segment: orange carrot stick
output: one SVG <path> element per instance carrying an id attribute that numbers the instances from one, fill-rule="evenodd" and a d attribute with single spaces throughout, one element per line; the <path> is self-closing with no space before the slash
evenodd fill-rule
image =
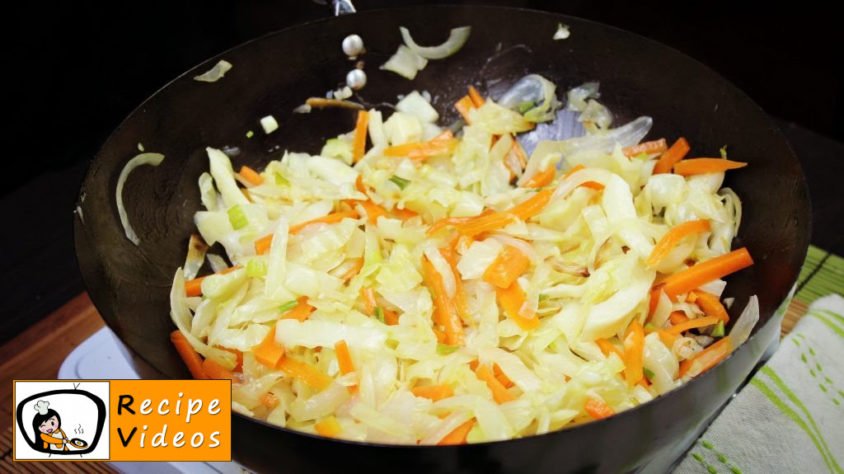
<path id="1" fill-rule="evenodd" d="M 360 289 L 360 296 L 363 302 L 364 313 L 370 316 L 374 315 L 377 304 L 375 297 L 375 294 L 373 289 L 369 287 L 365 287 Z"/>
<path id="2" fill-rule="evenodd" d="M 383 311 L 384 317 L 384 321 L 386 325 L 391 326 L 398 325 L 399 321 L 399 317 L 396 312 L 385 308 Z"/>
<path id="3" fill-rule="evenodd" d="M 650 154 L 656 154 L 665 152 L 668 149 L 666 139 L 662 138 L 657 140 L 644 142 L 632 146 L 624 147 L 622 151 L 626 157 L 632 157 L 643 153 Z"/>
<path id="4" fill-rule="evenodd" d="M 530 265 L 530 259 L 518 249 L 510 245 L 505 245 L 504 248 L 485 272 L 483 276 L 483 280 L 499 288 L 506 288 L 512 285 L 514 281 L 526 271 Z"/>
<path id="5" fill-rule="evenodd" d="M 243 165 L 240 170 L 239 174 L 241 178 L 253 185 L 259 185 L 263 183 L 263 177 L 257 172 L 253 169 L 245 165 Z"/>
<path id="6" fill-rule="evenodd" d="M 297 299 L 298 303 L 294 308 L 286 312 L 282 315 L 282 319 L 295 319 L 300 321 L 304 321 L 308 319 L 310 314 L 316 309 L 308 303 L 308 297 L 302 296 Z"/>
<path id="7" fill-rule="evenodd" d="M 317 390 L 321 390 L 327 387 L 331 382 L 331 378 L 324 374 L 314 367 L 308 364 L 286 357 L 282 357 L 278 363 L 277 368 L 283 371 L 287 375 L 301 380 L 308 385 Z"/>
<path id="8" fill-rule="evenodd" d="M 664 344 L 664 345 L 670 349 L 672 348 L 675 342 L 679 336 L 662 329 L 658 329 L 657 332 L 660 339 Z"/>
<path id="9" fill-rule="evenodd" d="M 713 316 L 724 322 L 725 324 L 729 322 L 729 316 L 725 308 L 717 296 L 711 294 L 700 290 L 695 290 L 689 294 L 691 295 L 695 295 L 694 303 L 708 316 Z"/>
<path id="10" fill-rule="evenodd" d="M 540 322 L 538 317 L 531 311 L 527 311 L 523 309 L 527 297 L 518 282 L 515 282 L 506 289 L 496 288 L 497 299 L 499 305 L 507 317 L 513 320 L 518 326 L 524 330 L 529 330 L 537 328 Z"/>
<path id="11" fill-rule="evenodd" d="M 475 371 L 475 373 L 479 380 L 484 381 L 491 391 L 494 399 L 496 403 L 500 404 L 515 400 L 516 397 L 507 390 L 498 380 L 495 376 L 493 370 L 487 364 L 479 364 Z"/>
<path id="12" fill-rule="evenodd" d="M 585 402 L 584 409 L 592 418 L 597 420 L 609 417 L 615 414 L 614 410 L 607 404 L 601 400 L 593 398 L 590 398 Z"/>
<path id="13" fill-rule="evenodd" d="M 210 359 L 205 359 L 202 363 L 202 369 L 207 379 L 226 379 L 230 380 L 234 379 L 234 374 L 229 370 L 218 363 Z"/>
<path id="14" fill-rule="evenodd" d="M 472 320 L 468 306 L 468 301 L 461 277 L 457 267 L 457 253 L 454 246 L 458 240 L 454 239 L 448 247 L 440 249 L 440 253 L 448 263 L 455 278 L 455 285 L 454 306 L 460 319 L 467 324 Z"/>
<path id="15" fill-rule="evenodd" d="M 692 376 L 696 376 L 708 370 L 725 358 L 730 354 L 732 347 L 732 343 L 729 336 L 725 336 L 691 358 L 680 362 L 679 372 L 680 378 L 687 374 Z"/>
<path id="16" fill-rule="evenodd" d="M 284 347 L 280 344 L 276 342 L 275 335 L 275 327 L 274 325 L 261 343 L 253 348 L 253 355 L 258 362 L 270 368 L 275 368 L 279 361 L 284 356 Z"/>
<path id="17" fill-rule="evenodd" d="M 356 126 L 354 131 L 353 142 L 353 162 L 357 162 L 364 156 L 365 150 L 369 117 L 367 110 L 359 110 L 357 117 Z"/>
<path id="18" fill-rule="evenodd" d="M 537 172 L 523 183 L 522 187 L 529 188 L 540 188 L 546 186 L 552 182 L 556 174 L 556 170 L 554 166 L 549 166 L 548 168 L 542 171 Z"/>
<path id="19" fill-rule="evenodd" d="M 453 301 L 448 298 L 441 275 L 437 271 L 429 260 L 423 256 L 422 261 L 422 267 L 423 279 L 430 292 L 434 303 L 434 322 L 443 328 L 445 335 L 445 343 L 449 345 L 457 345 L 462 343 L 464 337 L 462 323 L 457 312 Z"/>
<path id="20" fill-rule="evenodd" d="M 322 217 L 316 218 L 289 227 L 289 234 L 293 235 L 296 234 L 306 227 L 312 224 L 319 223 L 333 224 L 342 221 L 343 219 L 350 218 L 355 219 L 359 217 L 356 211 L 341 211 L 335 212 Z"/>
<path id="21" fill-rule="evenodd" d="M 199 354 L 196 352 L 187 339 L 179 330 L 173 330 L 170 335 L 171 342 L 193 377 L 196 379 L 203 379 L 207 378 L 202 366 L 202 360 Z"/>
<path id="22" fill-rule="evenodd" d="M 629 385 L 634 385 L 640 381 L 644 376 L 643 367 L 644 345 L 644 331 L 642 326 L 636 319 L 629 325 L 627 334 L 624 339 L 623 344 L 624 346 L 625 378 Z"/>
<path id="23" fill-rule="evenodd" d="M 540 213 L 550 201 L 553 194 L 552 190 L 548 189 L 537 192 L 531 197 L 506 211 L 509 214 L 511 214 L 525 221 Z"/>
<path id="24" fill-rule="evenodd" d="M 672 146 L 661 155 L 654 168 L 653 172 L 654 174 L 669 173 L 677 162 L 683 159 L 690 149 L 689 145 L 685 138 L 680 137 Z"/>
<path id="25" fill-rule="evenodd" d="M 440 440 L 437 444 L 440 445 L 455 445 L 466 444 L 466 441 L 468 434 L 474 426 L 475 422 L 474 418 L 457 427 L 450 433 Z"/>
<path id="26" fill-rule="evenodd" d="M 456 226 L 467 222 L 475 218 L 473 217 L 449 217 L 440 219 L 435 222 L 428 228 L 427 233 L 428 235 L 432 235 L 436 233 L 440 230 L 448 226 Z"/>
<path id="27" fill-rule="evenodd" d="M 672 325 L 677 325 L 682 324 L 689 320 L 683 311 L 674 311 L 669 314 L 669 319 Z"/>
<path id="28" fill-rule="evenodd" d="M 699 174 L 724 172 L 730 170 L 746 167 L 747 163 L 718 158 L 696 158 L 681 161 L 675 164 L 673 168 L 675 174 L 686 176 Z"/>
<path id="29" fill-rule="evenodd" d="M 659 295 L 662 290 L 662 285 L 654 285 L 650 291 L 649 302 L 649 308 L 648 319 L 650 319 L 655 311 L 659 301 Z"/>
<path id="30" fill-rule="evenodd" d="M 468 89 L 468 95 L 474 107 L 477 108 L 481 107 L 485 103 L 485 99 L 482 96 L 474 86 L 470 85 Z"/>
<path id="31" fill-rule="evenodd" d="M 344 375 L 355 371 L 355 369 L 347 344 L 345 340 L 340 340 L 335 345 L 335 351 L 337 358 L 339 368 L 341 373 Z"/>
<path id="32" fill-rule="evenodd" d="M 267 253 L 270 249 L 272 241 L 273 234 L 269 234 L 256 240 L 254 244 L 255 251 L 257 255 L 262 255 Z"/>
<path id="33" fill-rule="evenodd" d="M 673 299 L 680 294 L 687 293 L 709 282 L 723 277 L 752 265 L 753 261 L 747 249 L 743 247 L 729 253 L 699 263 L 691 267 L 669 276 L 664 281 L 664 292 Z"/>
<path id="34" fill-rule="evenodd" d="M 493 364 L 493 372 L 496 378 L 505 388 L 509 388 L 515 385 L 500 368 L 497 364 Z"/>
<path id="35" fill-rule="evenodd" d="M 709 231 L 711 229 L 709 220 L 695 220 L 681 223 L 672 228 L 661 238 L 652 251 L 646 262 L 651 267 L 658 265 L 679 243 L 683 239 L 688 236 Z"/>
<path id="36" fill-rule="evenodd" d="M 377 223 L 378 217 L 382 216 L 387 215 L 388 212 L 381 206 L 377 204 L 370 200 L 365 201 L 360 201 L 359 204 L 363 207 L 367 217 L 367 221 L 372 224 Z"/>
<path id="37" fill-rule="evenodd" d="M 474 108 L 474 104 L 470 96 L 466 95 L 457 101 L 454 106 L 463 118 L 467 125 L 471 123 L 469 115 L 469 111 Z"/>
<path id="38" fill-rule="evenodd" d="M 318 422 L 314 424 L 314 428 L 320 436 L 335 438 L 341 433 L 341 428 L 339 424 L 334 416 L 329 416 Z"/>
<path id="39" fill-rule="evenodd" d="M 387 147 L 384 151 L 384 156 L 395 157 L 408 157 L 415 160 L 420 160 L 425 158 L 443 155 L 452 154 L 459 141 L 457 139 L 445 137 L 436 137 L 428 142 L 417 142 Z"/>
<path id="40" fill-rule="evenodd" d="M 595 341 L 605 356 L 609 356 L 611 353 L 615 353 L 623 362 L 624 358 L 624 354 L 622 350 L 617 347 L 617 346 L 606 339 L 598 339 Z"/>
<path id="41" fill-rule="evenodd" d="M 411 391 L 415 396 L 429 399 L 433 401 L 436 401 L 453 396 L 454 392 L 450 385 L 443 384 L 441 385 L 431 385 L 414 387 Z"/>
<path id="42" fill-rule="evenodd" d="M 415 212 L 408 209 L 400 209 L 395 207 L 390 213 L 395 217 L 401 220 L 408 220 L 419 215 Z"/>
<path id="43" fill-rule="evenodd" d="M 493 231 L 505 227 L 513 221 L 514 217 L 512 214 L 508 213 L 493 212 L 488 214 L 478 216 L 457 225 L 457 229 L 460 234 L 469 237 L 474 237 L 480 234 Z"/>
<path id="44" fill-rule="evenodd" d="M 364 258 L 355 258 L 351 259 L 352 265 L 347 271 L 343 273 L 340 277 L 343 281 L 347 281 L 351 279 L 358 274 L 363 266 L 364 262 Z"/>
<path id="45" fill-rule="evenodd" d="M 672 334 L 679 335 L 688 330 L 698 328 L 715 325 L 721 320 L 717 317 L 713 316 L 705 316 L 699 318 L 691 319 L 679 324 L 673 326 L 666 330 Z"/>

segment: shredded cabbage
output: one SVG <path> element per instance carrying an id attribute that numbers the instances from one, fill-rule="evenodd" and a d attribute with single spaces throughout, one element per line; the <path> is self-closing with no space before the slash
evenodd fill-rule
<path id="1" fill-rule="evenodd" d="M 200 235 L 209 245 L 221 244 L 228 258 L 207 254 L 195 236 L 183 269 L 176 271 L 171 292 L 171 316 L 196 352 L 233 371 L 233 406 L 237 411 L 294 430 L 317 434 L 317 423 L 329 419 L 340 427 L 339 437 L 350 440 L 402 444 L 436 444 L 468 422 L 467 443 L 531 436 L 589 421 L 588 401 L 604 403 L 617 413 L 667 393 L 706 368 L 723 333 L 723 325 L 670 333 L 675 321 L 703 317 L 706 311 L 693 299 L 703 291 L 719 299 L 728 281 L 709 280 L 688 294 L 670 295 L 659 286 L 672 275 L 730 251 L 742 215 L 739 196 L 722 186 L 724 174 L 685 176 L 652 173 L 657 156 L 627 158 L 622 148 L 640 143 L 653 122 L 646 116 L 610 130 L 611 113 L 597 102 L 597 82 L 568 91 L 568 106 L 579 110 L 588 135 L 538 144 L 525 166 L 513 152 L 518 135 L 553 117 L 558 105 L 553 82 L 530 74 L 500 98 L 472 109 L 459 137 L 443 135 L 429 97 L 415 91 L 403 97 L 389 117 L 371 110 L 367 136 L 373 147 L 353 163 L 351 133 L 327 139 L 318 155 L 289 152 L 265 165 L 262 184 L 239 187 L 228 155 L 208 147 L 209 172 L 201 174 L 198 185 L 203 207 L 193 218 Z M 703 219 L 709 221 L 710 231 L 684 237 L 657 262 L 647 262 L 658 243 L 679 223 Z M 747 339 L 760 316 L 755 296 L 726 336 L 731 350 Z M 625 339 L 640 324 L 645 334 L 641 353 L 624 355 Z M 399 69 L 415 72 L 422 57 L 402 45 Z M 643 383 L 628 383 L 628 357 L 641 357 Z M 274 344 L 283 348 L 285 364 L 266 363 L 264 349 Z M 541 190 L 515 185 L 550 170 Z M 415 156 L 413 151 L 448 143 L 434 156 Z M 214 272 L 191 284 L 206 258 Z"/>

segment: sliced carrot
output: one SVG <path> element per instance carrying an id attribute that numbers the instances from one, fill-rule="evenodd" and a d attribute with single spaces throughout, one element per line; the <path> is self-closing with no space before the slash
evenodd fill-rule
<path id="1" fill-rule="evenodd" d="M 393 216 L 398 218 L 401 220 L 407 220 L 412 218 L 418 216 L 418 213 L 408 209 L 400 209 L 396 207 L 390 212 Z"/>
<path id="2" fill-rule="evenodd" d="M 531 310 L 529 313 L 524 310 L 526 299 L 526 295 L 517 281 L 505 289 L 496 288 L 497 299 L 499 305 L 507 317 L 513 320 L 518 326 L 524 330 L 532 330 L 539 326 L 540 320 Z"/>
<path id="3" fill-rule="evenodd" d="M 598 339 L 595 341 L 605 356 L 609 356 L 611 353 L 615 353 L 623 362 L 624 358 L 624 352 L 613 343 L 606 339 Z"/>
<path id="4" fill-rule="evenodd" d="M 377 204 L 370 200 L 365 201 L 360 201 L 359 204 L 363 207 L 367 217 L 367 221 L 372 224 L 377 223 L 378 217 L 387 215 L 388 213 L 383 207 Z"/>
<path id="5" fill-rule="evenodd" d="M 184 335 L 178 330 L 173 330 L 170 335 L 171 343 L 172 343 L 194 379 L 203 379 L 207 378 L 202 365 L 202 360 L 200 356 L 192 346 Z"/>
<path id="6" fill-rule="evenodd" d="M 471 123 L 469 115 L 470 110 L 474 108 L 474 104 L 470 96 L 466 95 L 457 101 L 454 105 L 457 110 L 463 118 L 467 125 Z"/>
<path id="7" fill-rule="evenodd" d="M 461 277 L 457 267 L 457 252 L 454 246 L 458 240 L 453 239 L 451 244 L 447 247 L 440 249 L 440 253 L 448 263 L 455 278 L 455 286 L 454 305 L 459 317 L 463 322 L 468 324 L 472 320 L 468 305 L 468 301 Z"/>
<path id="8" fill-rule="evenodd" d="M 664 292 L 673 299 L 678 295 L 691 291 L 709 282 L 723 277 L 752 265 L 753 261 L 747 249 L 743 247 L 729 253 L 698 263 L 691 267 L 671 275 L 664 280 Z"/>
<path id="9" fill-rule="evenodd" d="M 460 234 L 470 237 L 474 237 L 480 234 L 493 231 L 505 227 L 513 221 L 514 217 L 512 214 L 508 213 L 493 212 L 488 214 L 477 216 L 457 225 L 457 229 Z"/>
<path id="10" fill-rule="evenodd" d="M 527 271 L 531 260 L 518 249 L 510 245 L 505 245 L 494 261 L 486 270 L 483 276 L 483 280 L 499 288 L 506 288 L 512 285 L 515 280 Z"/>
<path id="11" fill-rule="evenodd" d="M 228 370 L 218 363 L 210 359 L 205 359 L 202 363 L 202 369 L 207 379 L 226 379 L 230 380 L 234 379 L 234 375 L 232 371 Z"/>
<path id="12" fill-rule="evenodd" d="M 340 340 L 335 345 L 335 351 L 340 371 L 344 375 L 355 371 L 355 369 L 347 344 L 345 340 Z"/>
<path id="13" fill-rule="evenodd" d="M 679 244 L 682 239 L 692 235 L 707 232 L 711 229 L 709 220 L 695 220 L 681 223 L 673 227 L 659 240 L 646 261 L 647 265 L 653 267 L 657 265 Z"/>
<path id="14" fill-rule="evenodd" d="M 422 261 L 422 267 L 423 279 L 431 294 L 434 305 L 434 322 L 441 327 L 445 335 L 445 344 L 454 345 L 462 344 L 464 338 L 463 327 L 454 303 L 447 295 L 442 278 L 433 265 L 427 258 L 423 256 Z"/>
<path id="15" fill-rule="evenodd" d="M 370 316 L 374 315 L 377 304 L 375 297 L 375 294 L 373 289 L 369 287 L 365 287 L 360 289 L 360 296 L 363 301 L 364 307 L 364 313 Z"/>
<path id="16" fill-rule="evenodd" d="M 474 426 L 475 422 L 474 418 L 459 426 L 439 441 L 437 444 L 442 446 L 445 445 L 455 445 L 466 444 L 468 434 Z"/>
<path id="17" fill-rule="evenodd" d="M 234 372 L 242 372 L 243 354 L 240 350 L 228 348 L 220 346 L 215 346 L 221 349 L 234 354 L 236 358 L 236 362 L 234 368 L 231 370 Z"/>
<path id="18" fill-rule="evenodd" d="M 688 321 L 689 319 L 683 311 L 674 311 L 669 315 L 669 319 L 672 325 L 682 324 Z"/>
<path id="19" fill-rule="evenodd" d="M 717 296 L 711 294 L 700 290 L 696 290 L 689 293 L 690 295 L 694 295 L 694 303 L 708 316 L 713 316 L 724 322 L 725 324 L 729 322 L 729 316 L 725 308 Z"/>
<path id="20" fill-rule="evenodd" d="M 604 190 L 604 185 L 600 183 L 592 181 L 588 181 L 581 184 L 580 186 L 592 189 L 598 191 Z M 583 164 L 578 164 L 571 168 L 564 174 L 563 179 L 565 179 L 569 177 L 576 172 L 587 168 Z"/>
<path id="21" fill-rule="evenodd" d="M 435 222 L 428 228 L 427 233 L 428 235 L 432 235 L 436 233 L 440 230 L 446 227 L 451 226 L 456 226 L 467 222 L 473 219 L 473 217 L 449 217 L 440 219 Z"/>
<path id="22" fill-rule="evenodd" d="M 360 110 L 358 113 L 353 139 L 353 162 L 357 162 L 364 156 L 366 143 L 369 115 L 366 110 Z"/>
<path id="23" fill-rule="evenodd" d="M 648 320 L 652 317 L 658 305 L 660 292 L 662 291 L 662 285 L 654 285 L 650 291 L 649 302 L 649 307 Z"/>
<path id="24" fill-rule="evenodd" d="M 622 148 L 623 154 L 628 157 L 632 157 L 643 153 L 648 154 L 656 154 L 665 152 L 668 149 L 666 140 L 663 138 L 657 140 L 644 142 L 634 145 Z"/>
<path id="25" fill-rule="evenodd" d="M 721 321 L 718 317 L 712 316 L 705 316 L 698 318 L 690 319 L 682 323 L 673 326 L 666 330 L 670 333 L 677 335 L 679 335 L 688 330 L 698 328 L 710 326 L 714 325 Z"/>
<path id="26" fill-rule="evenodd" d="M 203 276 L 190 280 L 185 281 L 185 288 L 186 296 L 191 297 L 201 296 L 202 294 L 201 284 L 207 276 Z M 221 275 L 229 273 L 241 268 L 241 265 L 236 265 L 220 271 L 214 274 L 216 275 Z"/>
<path id="27" fill-rule="evenodd" d="M 509 388 L 515 385 L 513 381 L 509 379 L 505 373 L 501 370 L 498 364 L 493 364 L 493 372 L 496 378 L 505 388 Z"/>
<path id="28" fill-rule="evenodd" d="M 329 416 L 314 424 L 315 431 L 321 436 L 334 438 L 338 436 L 341 432 L 341 428 L 338 422 L 334 416 Z"/>
<path id="29" fill-rule="evenodd" d="M 663 329 L 657 329 L 657 333 L 660 339 L 669 349 L 673 348 L 675 342 L 679 336 L 678 336 Z"/>
<path id="30" fill-rule="evenodd" d="M 556 174 L 556 170 L 554 166 L 549 166 L 548 168 L 542 171 L 537 172 L 523 183 L 522 187 L 529 188 L 540 188 L 549 185 L 553 180 Z"/>
<path id="31" fill-rule="evenodd" d="M 628 326 L 628 331 L 623 342 L 624 348 L 625 378 L 629 385 L 633 386 L 639 382 L 644 376 L 643 367 L 644 345 L 644 331 L 642 326 L 636 319 Z"/>
<path id="32" fill-rule="evenodd" d="M 260 403 L 265 407 L 271 410 L 277 407 L 280 402 L 277 396 L 270 392 L 267 392 L 260 397 Z"/>
<path id="33" fill-rule="evenodd" d="M 470 85 L 468 89 L 468 95 L 474 107 L 477 108 L 481 107 L 485 103 L 485 99 L 482 96 L 474 86 Z"/>
<path id="34" fill-rule="evenodd" d="M 278 363 L 277 368 L 283 371 L 287 375 L 300 380 L 315 389 L 321 390 L 327 387 L 331 382 L 331 378 L 312 366 L 308 364 L 286 357 L 282 357 Z"/>
<path id="35" fill-rule="evenodd" d="M 443 384 L 441 385 L 431 385 L 414 387 L 411 391 L 415 396 L 429 399 L 433 401 L 436 401 L 453 396 L 454 392 L 450 385 Z"/>
<path id="36" fill-rule="evenodd" d="M 746 167 L 747 163 L 718 158 L 696 158 L 681 161 L 675 164 L 673 168 L 675 174 L 686 176 L 699 174 L 724 172 L 730 170 Z"/>
<path id="37" fill-rule="evenodd" d="M 661 155 L 654 168 L 653 172 L 654 174 L 669 173 L 677 162 L 683 159 L 691 148 L 685 138 L 681 137 L 667 150 Z"/>
<path id="38" fill-rule="evenodd" d="M 351 260 L 352 264 L 347 271 L 343 273 L 340 277 L 343 281 L 347 281 L 351 279 L 358 274 L 363 266 L 364 262 L 364 258 L 355 258 Z"/>
<path id="39" fill-rule="evenodd" d="M 282 319 L 295 319 L 301 321 L 307 320 L 315 308 L 308 303 L 308 297 L 302 296 L 297 299 L 298 303 L 296 306 L 282 315 Z"/>
<path id="40" fill-rule="evenodd" d="M 475 370 L 475 373 L 479 380 L 484 381 L 491 391 L 494 399 L 496 403 L 500 404 L 515 400 L 516 397 L 507 390 L 495 376 L 491 366 L 484 364 L 479 364 Z"/>
<path id="41" fill-rule="evenodd" d="M 386 325 L 391 326 L 398 325 L 399 321 L 399 317 L 396 312 L 388 309 L 383 310 L 384 317 L 384 321 Z"/>
<path id="42" fill-rule="evenodd" d="M 607 404 L 603 401 L 595 398 L 588 398 L 584 405 L 584 409 L 592 418 L 597 420 L 607 418 L 615 414 L 614 410 Z"/>
<path id="43" fill-rule="evenodd" d="M 430 157 L 452 154 L 459 141 L 448 135 L 442 134 L 427 142 L 416 142 L 391 146 L 384 149 L 384 155 L 390 157 L 408 157 L 415 160 L 419 160 Z"/>
<path id="44" fill-rule="evenodd" d="M 284 347 L 276 341 L 275 334 L 275 327 L 274 325 L 261 343 L 253 348 L 253 355 L 258 362 L 268 367 L 275 368 L 279 361 L 284 355 Z"/>
<path id="45" fill-rule="evenodd" d="M 696 376 L 708 370 L 729 355 L 732 347 L 732 343 L 729 336 L 725 336 L 691 358 L 685 360 L 680 363 L 679 372 L 680 378 L 689 373 L 692 376 Z"/>
<path id="46" fill-rule="evenodd" d="M 368 194 L 367 189 L 364 183 L 363 182 L 363 177 L 360 173 L 356 179 L 355 184 L 356 190 L 364 194 Z"/>
<path id="47" fill-rule="evenodd" d="M 537 192 L 532 196 L 524 201 L 506 211 L 506 212 L 526 221 L 540 213 L 550 201 L 553 194 L 552 190 L 548 189 Z"/>
<path id="48" fill-rule="evenodd" d="M 263 183 L 263 177 L 257 172 L 253 169 L 243 164 L 238 174 L 241 175 L 239 176 L 249 183 L 255 185 L 259 185 Z"/>
<path id="49" fill-rule="evenodd" d="M 339 222 L 347 218 L 355 219 L 360 216 L 355 211 L 340 211 L 339 212 L 335 212 L 322 217 L 316 218 L 289 227 L 289 232 L 291 235 L 296 234 L 306 227 L 313 224 L 320 223 L 331 224 Z"/>
<path id="50" fill-rule="evenodd" d="M 273 235 L 269 234 L 256 240 L 254 244 L 255 251 L 257 255 L 262 255 L 267 253 L 270 249 L 272 241 Z"/>

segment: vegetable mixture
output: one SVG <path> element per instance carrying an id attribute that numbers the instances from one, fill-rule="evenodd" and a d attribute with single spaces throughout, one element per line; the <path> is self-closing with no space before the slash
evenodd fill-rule
<path id="1" fill-rule="evenodd" d="M 721 185 L 726 172 L 746 165 L 722 158 L 688 158 L 690 146 L 685 139 L 642 141 L 653 123 L 647 116 L 611 129 L 612 114 L 596 100 L 596 82 L 568 91 L 567 107 L 579 114 L 586 135 L 566 140 L 540 142 L 528 157 L 516 136 L 555 118 L 560 102 L 550 81 L 532 74 L 496 103 L 473 88 L 455 104 L 465 123 L 458 135 L 437 125 L 440 115 L 417 91 L 405 96 L 387 118 L 379 110 L 359 110 L 354 131 L 327 141 L 318 155 L 288 152 L 259 171 L 243 166 L 236 173 L 227 154 L 208 147 L 210 169 L 198 181 L 204 209 L 194 216 L 199 235 L 191 239 L 187 262 L 175 274 L 171 296 L 174 345 L 195 378 L 231 378 L 235 410 L 285 428 L 358 441 L 406 444 L 456 444 L 508 439 L 540 434 L 612 415 L 665 393 L 714 366 L 747 338 L 759 315 L 755 296 L 727 335 L 728 314 L 721 299 L 726 276 L 753 264 L 747 249 L 730 250 L 742 216 L 739 196 Z M 215 273 L 197 277 L 206 260 Z M 208 252 L 216 243 L 225 250 L 225 257 Z"/>

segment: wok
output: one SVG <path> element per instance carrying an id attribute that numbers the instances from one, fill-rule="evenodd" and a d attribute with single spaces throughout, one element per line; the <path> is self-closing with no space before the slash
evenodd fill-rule
<path id="1" fill-rule="evenodd" d="M 761 319 L 750 339 L 721 364 L 672 393 L 611 418 L 570 429 L 524 439 L 451 447 L 383 446 L 325 439 L 275 427 L 240 415 L 233 415 L 233 456 L 252 469 L 321 472 L 353 468 L 362 472 L 611 472 L 665 469 L 687 448 L 711 418 L 745 380 L 779 330 L 782 313 L 777 311 L 792 289 L 808 245 L 810 212 L 806 185 L 797 159 L 779 130 L 755 103 L 712 70 L 680 53 L 641 36 L 580 19 L 534 11 L 494 7 L 427 6 L 366 12 L 302 24 L 252 41 L 212 58 L 171 82 L 142 104 L 112 133 L 91 164 L 80 193 L 75 239 L 80 268 L 94 305 L 150 377 L 187 378 L 187 372 L 169 342 L 168 293 L 174 271 L 183 263 L 194 212 L 201 209 L 196 179 L 208 167 L 205 147 L 239 146 L 241 153 L 232 162 L 258 168 L 286 149 L 317 153 L 323 140 L 354 128 L 355 112 L 336 109 L 293 115 L 292 110 L 308 96 L 321 96 L 338 86 L 352 65 L 339 48 L 343 37 L 354 32 L 363 36 L 369 51 L 364 58 L 370 84 L 360 93 L 369 103 L 394 102 L 396 95 L 416 89 L 431 91 L 434 105 L 447 122 L 456 117 L 451 106 L 471 82 L 492 95 L 527 73 L 538 73 L 557 83 L 559 92 L 588 80 L 600 80 L 603 101 L 615 114 L 617 124 L 644 113 L 655 118 L 650 137 L 687 137 L 696 156 L 711 154 L 727 143 L 732 157 L 751 163 L 744 171 L 730 173 L 726 183 L 744 199 L 744 218 L 736 246 L 747 245 L 757 264 L 730 278 L 725 296 L 737 298 L 730 312 L 734 319 L 753 293 L 760 297 Z M 439 44 L 452 26 L 472 25 L 472 35 L 464 49 L 449 59 L 434 61 L 411 82 L 377 67 L 397 48 L 400 25 L 409 27 L 420 44 Z M 124 190 L 128 215 L 142 242 L 137 247 L 124 237 L 115 202 L 115 185 L 122 167 L 137 151 L 137 143 L 167 156 L 159 167 L 141 167 L 133 173 Z M 191 80 L 223 57 L 235 66 L 223 79 L 211 85 Z M 265 136 L 257 120 L 272 113 L 281 123 L 279 131 Z M 563 42 L 550 40 L 560 21 L 570 26 L 572 36 Z M 255 129 L 252 140 L 244 134 Z"/>

